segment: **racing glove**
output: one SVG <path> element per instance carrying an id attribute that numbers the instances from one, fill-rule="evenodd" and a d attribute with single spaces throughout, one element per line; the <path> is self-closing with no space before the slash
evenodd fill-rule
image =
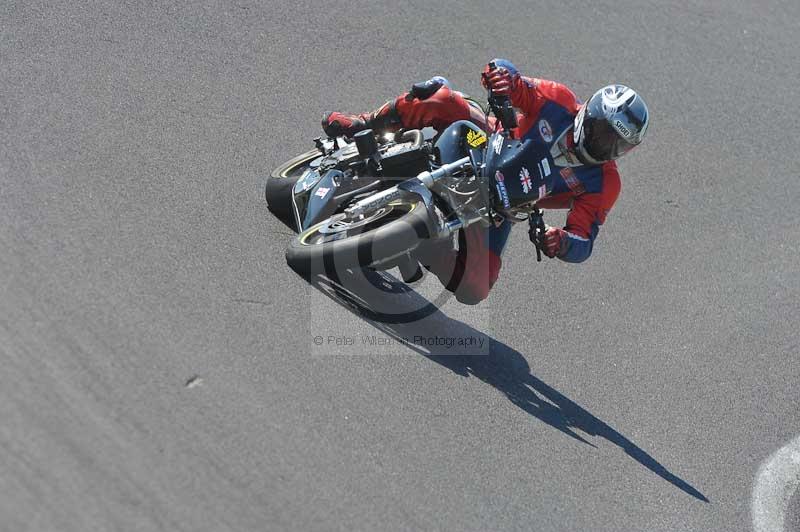
<path id="1" fill-rule="evenodd" d="M 491 69 L 487 63 L 483 71 L 481 78 L 482 85 L 486 88 L 491 90 L 495 95 L 504 96 L 509 96 L 516 88 L 520 78 L 519 72 L 513 72 L 502 66 Z"/>
<path id="2" fill-rule="evenodd" d="M 544 243 L 544 249 L 542 250 L 548 257 L 553 258 L 560 255 L 562 251 L 562 247 L 566 246 L 567 235 L 566 231 L 560 228 L 552 227 L 548 227 L 545 232 Z"/>

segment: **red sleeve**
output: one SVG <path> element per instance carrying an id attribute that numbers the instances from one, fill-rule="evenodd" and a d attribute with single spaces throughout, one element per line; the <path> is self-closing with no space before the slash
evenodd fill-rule
<path id="1" fill-rule="evenodd" d="M 578 263 L 585 261 L 591 255 L 594 242 L 600 227 L 605 221 L 608 214 L 620 193 L 621 186 L 615 163 L 611 162 L 603 165 L 603 185 L 601 191 L 597 193 L 586 193 L 576 196 L 572 208 L 567 216 L 566 231 L 566 237 L 562 242 L 558 257 L 565 262 Z"/>
<path id="2" fill-rule="evenodd" d="M 562 84 L 549 80 L 525 77 L 521 77 L 519 82 L 511 95 L 512 104 L 522 110 L 523 114 L 530 115 L 537 114 L 546 101 L 553 101 L 573 112 L 577 112 L 578 108 L 577 98 L 569 88 Z"/>
<path id="3" fill-rule="evenodd" d="M 605 222 L 606 218 L 616 201 L 621 191 L 621 181 L 614 161 L 603 164 L 603 181 L 601 193 L 585 193 L 575 197 L 570 212 L 568 213 L 565 230 L 581 237 L 593 239 L 596 234 L 595 226 L 600 226 Z"/>

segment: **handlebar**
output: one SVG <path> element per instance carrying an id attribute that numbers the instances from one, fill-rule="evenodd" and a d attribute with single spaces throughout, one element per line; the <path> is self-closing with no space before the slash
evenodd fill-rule
<path id="1" fill-rule="evenodd" d="M 432 188 L 434 181 L 453 174 L 454 172 L 459 171 L 471 165 L 471 161 L 470 157 L 465 157 L 453 162 L 445 164 L 433 171 L 425 171 L 419 174 L 417 177 L 427 188 Z"/>

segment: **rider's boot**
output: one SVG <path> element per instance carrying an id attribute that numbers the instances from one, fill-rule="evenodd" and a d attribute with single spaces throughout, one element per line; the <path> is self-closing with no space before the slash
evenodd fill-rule
<path id="1" fill-rule="evenodd" d="M 337 137 L 342 136 L 351 137 L 360 131 L 367 129 L 372 129 L 376 131 L 394 131 L 401 127 L 401 120 L 397 110 L 395 100 L 390 100 L 374 112 L 355 115 L 350 115 L 338 112 L 330 112 L 325 114 L 322 120 L 322 128 L 329 137 Z"/>

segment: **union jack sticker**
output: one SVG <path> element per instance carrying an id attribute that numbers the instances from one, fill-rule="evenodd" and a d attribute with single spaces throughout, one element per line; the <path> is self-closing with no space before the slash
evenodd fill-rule
<path id="1" fill-rule="evenodd" d="M 531 191 L 532 187 L 532 183 L 530 177 L 529 171 L 526 167 L 522 167 L 519 176 L 523 191 L 523 193 L 527 194 Z"/>

